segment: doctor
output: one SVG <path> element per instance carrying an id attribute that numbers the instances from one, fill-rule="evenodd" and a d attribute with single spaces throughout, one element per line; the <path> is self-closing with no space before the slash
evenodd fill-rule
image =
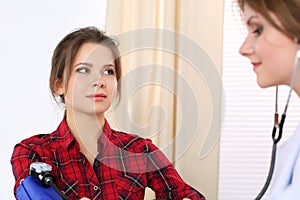
<path id="1" fill-rule="evenodd" d="M 240 54 L 248 58 L 253 66 L 253 70 L 257 77 L 257 82 L 260 87 L 265 88 L 273 86 L 286 85 L 290 85 L 292 90 L 300 97 L 300 79 L 298 66 L 300 51 L 297 53 L 299 47 L 300 29 L 300 0 L 279 0 L 275 1 L 263 0 L 256 1 L 250 0 L 237 0 L 240 8 L 243 14 L 243 19 L 247 26 L 248 34 L 244 42 L 240 48 Z M 294 199 L 299 199 L 300 195 L 300 159 L 299 155 L 300 149 L 300 125 L 293 135 L 283 144 L 278 147 L 276 154 L 276 159 L 273 177 L 271 184 L 270 195 L 270 199 L 283 199 L 287 200 Z"/>

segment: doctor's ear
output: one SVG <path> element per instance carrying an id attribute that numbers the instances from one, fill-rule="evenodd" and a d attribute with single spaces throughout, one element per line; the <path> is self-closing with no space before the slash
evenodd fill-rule
<path id="1" fill-rule="evenodd" d="M 296 37 L 295 36 L 294 41 L 298 44 L 300 44 L 300 39 Z"/>

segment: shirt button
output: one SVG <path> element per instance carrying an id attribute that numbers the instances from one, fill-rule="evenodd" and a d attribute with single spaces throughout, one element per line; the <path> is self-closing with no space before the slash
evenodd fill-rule
<path id="1" fill-rule="evenodd" d="M 95 191 L 99 189 L 98 186 L 94 186 L 94 189 Z"/>
<path id="2" fill-rule="evenodd" d="M 94 164 L 97 168 L 98 166 L 98 162 L 95 162 Z"/>

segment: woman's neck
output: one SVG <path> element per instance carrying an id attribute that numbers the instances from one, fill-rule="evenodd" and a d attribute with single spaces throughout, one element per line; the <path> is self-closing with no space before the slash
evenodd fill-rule
<path id="1" fill-rule="evenodd" d="M 67 110 L 66 113 L 66 120 L 69 127 L 77 142 L 79 143 L 81 152 L 88 158 L 90 162 L 95 158 L 98 153 L 97 150 L 97 143 L 98 139 L 102 133 L 104 124 L 105 123 L 104 114 L 95 115 L 85 114 L 80 112 L 80 113 L 73 110 Z"/>
<path id="2" fill-rule="evenodd" d="M 294 87 L 294 89 L 295 93 L 299 96 L 297 97 L 300 97 L 300 84 L 297 84 L 297 81 Z"/>

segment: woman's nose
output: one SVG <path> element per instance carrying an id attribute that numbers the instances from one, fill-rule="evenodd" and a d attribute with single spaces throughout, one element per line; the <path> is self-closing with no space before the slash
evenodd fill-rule
<path id="1" fill-rule="evenodd" d="M 93 83 L 93 87 L 104 88 L 105 86 L 106 85 L 104 80 L 102 79 L 98 79 L 97 81 Z"/>
<path id="2" fill-rule="evenodd" d="M 100 74 L 97 74 L 93 83 L 93 87 L 96 87 L 101 88 L 105 87 L 106 84 L 105 83 L 104 77 Z"/>
<path id="3" fill-rule="evenodd" d="M 244 56 L 246 57 L 252 54 L 253 54 L 254 50 L 253 45 L 250 38 L 248 37 L 247 37 L 239 49 L 239 53 Z"/>

